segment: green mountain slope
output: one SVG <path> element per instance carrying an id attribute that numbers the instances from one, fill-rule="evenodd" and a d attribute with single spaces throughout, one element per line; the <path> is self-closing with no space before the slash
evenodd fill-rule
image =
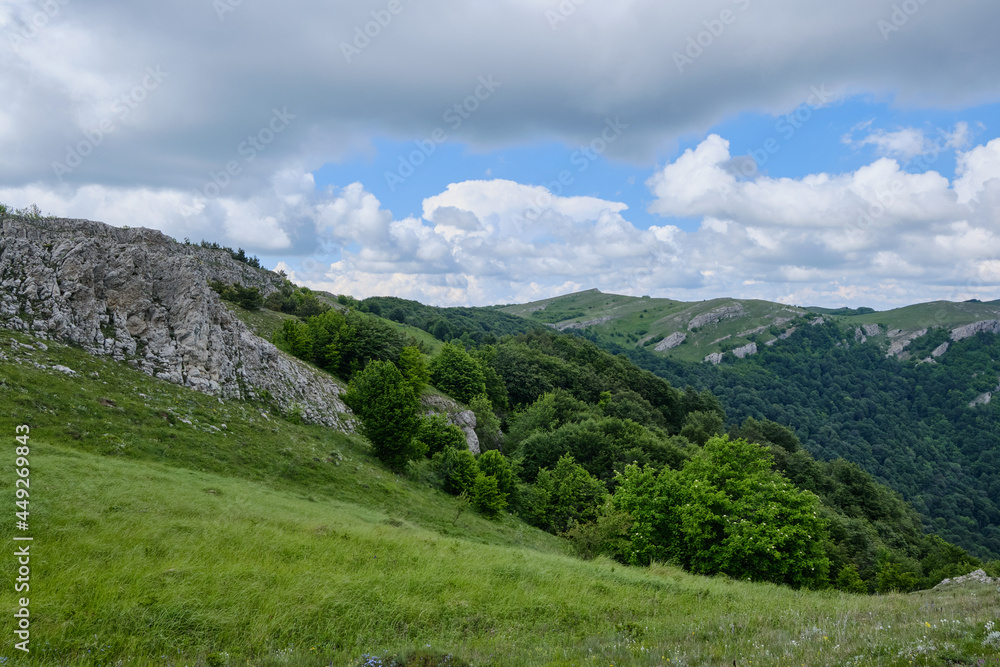
<path id="1" fill-rule="evenodd" d="M 874 336 L 885 348 L 907 334 L 931 327 L 952 328 L 980 321 L 1000 318 L 1000 303 L 966 303 L 934 302 L 881 312 L 849 313 L 842 309 L 805 308 L 758 300 L 720 299 L 691 303 L 667 299 L 604 294 L 595 289 L 525 304 L 504 306 L 501 311 L 564 330 L 586 330 L 594 339 L 621 346 L 647 349 L 657 354 L 685 361 L 701 361 L 711 354 L 725 353 L 753 343 L 760 347 L 771 344 L 797 327 L 821 318 L 855 328 L 867 325 L 879 325 L 882 333 Z M 897 329 L 891 341 L 887 333 Z"/>
<path id="2" fill-rule="evenodd" d="M 774 664 L 943 664 L 992 657 L 985 623 L 999 620 L 995 585 L 871 597 L 693 577 L 673 567 L 629 568 L 601 559 L 587 563 L 566 555 L 565 542 L 508 517 L 496 522 L 458 511 L 451 497 L 385 471 L 358 437 L 292 422 L 256 403 L 226 402 L 160 381 L 75 348 L 0 331 L 0 431 L 13 435 L 18 424 L 30 425 L 30 582 L 31 654 L 23 655 L 7 641 L 0 662 L 61 665 L 328 665 L 391 664 L 382 657 L 406 653 L 409 664 L 548 665 Z M 6 585 L 0 599 L 7 610 L 17 609 L 20 595 Z M 2 497 L 13 512 L 15 496 L 9 467 Z M 2 566 L 9 582 L 15 578 L 18 563 L 7 557 Z M 6 614 L 0 630 L 11 638 L 15 619 Z M 7 520 L 0 533 L 9 545 L 16 529 Z"/>

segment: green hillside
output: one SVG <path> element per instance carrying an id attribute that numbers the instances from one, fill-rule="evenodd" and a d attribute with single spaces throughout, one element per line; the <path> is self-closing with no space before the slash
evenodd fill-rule
<path id="1" fill-rule="evenodd" d="M 674 359 L 700 362 L 712 353 L 725 353 L 751 343 L 761 346 L 774 343 L 782 335 L 821 317 L 851 327 L 876 324 L 881 326 L 882 332 L 878 342 L 885 348 L 889 347 L 888 331 L 915 332 L 928 327 L 951 328 L 979 321 L 1000 318 L 1000 302 L 970 302 L 964 303 L 934 302 L 881 312 L 864 309 L 828 309 L 813 307 L 805 308 L 758 300 L 718 299 L 699 302 L 682 302 L 669 299 L 615 295 L 589 290 L 525 304 L 504 306 L 501 311 L 565 331 L 586 331 L 593 339 L 620 346 L 640 348 Z M 670 335 L 683 336 L 683 341 L 666 349 L 656 350 Z"/>
<path id="2" fill-rule="evenodd" d="M 23 656 L 8 639 L 0 663 L 50 665 L 389 665 L 394 655 L 411 665 L 728 665 L 733 664 L 888 665 L 972 663 L 997 656 L 986 625 L 1000 621 L 996 586 L 975 585 L 903 595 L 857 596 L 693 576 L 671 566 L 627 567 L 602 558 L 586 562 L 569 555 L 568 543 L 508 516 L 492 522 L 461 508 L 452 497 L 382 468 L 361 438 L 299 423 L 257 403 L 226 402 L 150 378 L 123 365 L 53 342 L 43 350 L 26 336 L 0 330 L 0 404 L 0 428 L 14 436 L 16 424 L 30 425 L 31 655 Z M 2 598 L 5 608 L 18 609 L 18 594 L 6 586 Z M 15 578 L 17 563 L 10 557 L 2 564 L 9 582 Z M 5 482 L 3 499 L 14 508 L 14 485 Z M 9 520 L 0 531 L 9 544 L 16 530 Z M 13 615 L 7 614 L 1 630 L 12 638 Z"/>

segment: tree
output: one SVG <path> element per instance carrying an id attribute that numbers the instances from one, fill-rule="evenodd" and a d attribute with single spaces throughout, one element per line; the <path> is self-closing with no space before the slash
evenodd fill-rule
<path id="1" fill-rule="evenodd" d="M 505 501 L 515 493 L 517 479 L 510 461 L 498 451 L 491 450 L 483 453 L 477 460 L 480 471 L 484 474 L 497 480 L 499 492 L 504 496 Z"/>
<path id="2" fill-rule="evenodd" d="M 423 355 L 417 347 L 413 346 L 404 346 L 400 353 L 398 365 L 403 375 L 411 385 L 418 397 L 430 379 L 430 372 L 424 360 Z"/>
<path id="3" fill-rule="evenodd" d="M 411 387 L 404 379 L 398 368 L 390 362 L 373 361 L 353 377 L 343 399 L 361 421 L 361 433 L 371 441 L 377 457 L 393 469 L 402 469 L 408 460 L 415 459 L 423 454 L 413 437 L 417 432 L 420 422 L 418 414 L 419 403 Z"/>
<path id="4" fill-rule="evenodd" d="M 547 521 L 549 529 L 562 533 L 577 523 L 586 523 L 596 520 L 598 509 L 603 503 L 607 494 L 604 484 L 592 476 L 569 455 L 564 455 L 558 461 L 554 470 L 542 469 L 538 474 L 536 485 L 548 495 Z"/>
<path id="5" fill-rule="evenodd" d="M 461 345 L 450 343 L 446 343 L 439 354 L 433 360 L 431 364 L 431 379 L 437 388 L 464 403 L 469 404 L 476 396 L 486 393 L 485 380 L 479 363 L 469 355 Z"/>
<path id="6" fill-rule="evenodd" d="M 494 413 L 492 404 L 485 394 L 480 394 L 472 399 L 469 405 L 475 415 L 476 421 L 475 431 L 479 440 L 481 451 L 500 449 L 501 445 L 500 421 Z"/>
<path id="7" fill-rule="evenodd" d="M 457 426 L 449 422 L 445 415 L 435 414 L 421 418 L 416 437 L 426 446 L 428 456 L 432 457 L 439 452 L 449 449 L 461 450 L 468 448 L 466 437 L 462 430 Z"/>
<path id="8" fill-rule="evenodd" d="M 853 563 L 849 563 L 842 568 L 839 573 L 835 585 L 837 589 L 856 594 L 868 594 L 868 588 L 861 578 L 857 568 Z"/>
<path id="9" fill-rule="evenodd" d="M 488 517 L 497 518 L 507 506 L 507 499 L 499 490 L 496 478 L 479 473 L 475 479 L 471 491 L 471 501 L 476 510 Z"/>
<path id="10" fill-rule="evenodd" d="M 477 476 L 480 472 L 474 455 L 467 449 L 460 450 L 449 447 L 435 454 L 432 460 L 433 467 L 441 479 L 443 488 L 446 492 L 456 495 L 471 492 Z"/>
<path id="11" fill-rule="evenodd" d="M 616 508 L 630 513 L 634 522 L 631 562 L 641 564 L 654 560 L 675 560 L 692 572 L 709 575 L 721 573 L 740 578 L 799 586 L 821 587 L 825 585 L 830 563 L 825 553 L 827 535 L 825 522 L 819 514 L 819 497 L 797 489 L 781 475 L 771 470 L 771 456 L 766 447 L 725 437 L 713 437 L 678 471 L 666 468 L 658 474 L 650 467 L 629 466 L 619 480 L 619 486 L 613 499 Z"/>

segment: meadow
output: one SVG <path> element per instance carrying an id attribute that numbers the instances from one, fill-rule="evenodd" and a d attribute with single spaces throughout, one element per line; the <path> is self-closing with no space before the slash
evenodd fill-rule
<path id="1" fill-rule="evenodd" d="M 31 653 L 14 650 L 17 564 L 9 545 L 0 564 L 6 582 L 1 595 L 0 664 L 75 665 L 617 665 L 891 665 L 1000 664 L 1000 592 L 996 585 L 968 585 L 905 595 L 859 596 L 693 576 L 667 564 L 635 569 L 603 559 L 576 559 L 566 541 L 534 529 L 509 516 L 492 522 L 462 508 L 454 498 L 379 466 L 360 437 L 298 423 L 263 405 L 225 402 L 156 380 L 124 366 L 54 342 L 41 349 L 22 335 L 0 331 L 0 433 L 9 434 L 1 502 L 12 514 L 0 527 L 0 540 L 11 546 L 14 535 L 14 435 L 17 424 L 30 425 Z"/>

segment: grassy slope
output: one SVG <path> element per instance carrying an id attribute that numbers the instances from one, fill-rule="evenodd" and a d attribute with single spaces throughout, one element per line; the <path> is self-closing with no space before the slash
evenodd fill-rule
<path id="1" fill-rule="evenodd" d="M 762 326 L 769 328 L 775 321 L 794 317 L 805 310 L 776 303 L 755 300 L 721 299 L 691 303 L 664 299 L 604 294 L 596 290 L 589 290 L 535 302 L 504 307 L 505 312 L 541 322 L 564 326 L 568 324 L 586 322 L 605 317 L 614 318 L 608 322 L 589 325 L 588 329 L 599 336 L 623 345 L 633 344 L 637 345 L 678 332 L 687 333 L 687 339 L 683 344 L 662 354 L 684 361 L 702 361 L 709 353 L 727 350 L 755 340 L 760 344 L 775 337 L 766 330 L 756 335 L 740 335 Z M 885 329 L 900 329 L 907 331 L 938 327 L 951 328 L 983 320 L 1000 318 L 1000 303 L 967 303 L 931 302 L 893 310 L 853 316 L 831 316 L 845 325 L 880 324 Z M 695 331 L 688 330 L 687 325 L 695 317 L 716 308 L 739 302 L 744 308 L 743 316 L 701 326 Z"/>
<path id="2" fill-rule="evenodd" d="M 28 363 L 0 362 L 0 433 L 13 434 L 15 424 L 31 424 L 32 646 L 30 664 L 206 664 L 207 659 L 224 664 L 350 664 L 366 653 L 385 654 L 422 647 L 455 654 L 478 665 L 552 665 L 771 664 L 945 664 L 945 659 L 997 655 L 981 645 L 985 622 L 1000 617 L 1000 600 L 994 586 L 902 596 L 858 597 L 694 577 L 670 567 L 626 568 L 606 561 L 582 562 L 565 555 L 562 542 L 508 518 L 496 524 L 466 513 L 456 523 L 453 499 L 381 470 L 357 438 L 261 415 L 259 406 L 218 401 L 52 343 L 47 351 L 18 352 Z M 13 357 L 9 341 L 31 342 L 20 335 L 0 331 L 0 350 Z M 13 513 L 12 473 L 8 464 L 2 499 Z M 0 604 L 11 610 L 17 597 L 8 584 L 0 597 Z M 12 521 L 0 523 L 0 538 L 11 545 Z M 8 583 L 14 578 L 14 558 L 0 562 Z M 76 377 L 32 365 L 73 367 Z M 10 638 L 12 617 L 5 614 L 0 632 Z M 14 657 L 9 640 L 0 657 Z"/>

